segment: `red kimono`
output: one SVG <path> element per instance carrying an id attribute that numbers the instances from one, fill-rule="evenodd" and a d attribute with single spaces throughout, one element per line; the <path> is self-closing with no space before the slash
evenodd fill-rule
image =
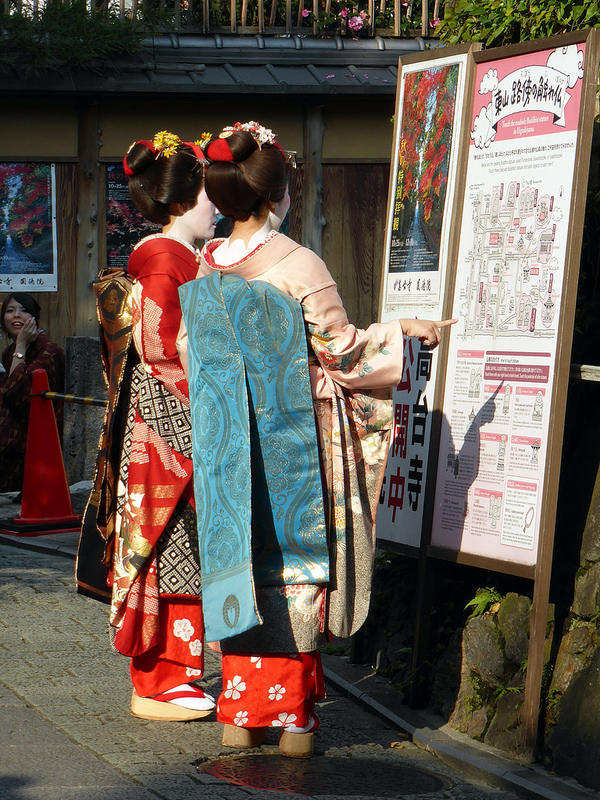
<path id="1" fill-rule="evenodd" d="M 151 696 L 203 675 L 203 629 L 192 482 L 191 439 L 187 382 L 175 346 L 181 318 L 177 287 L 193 278 L 198 270 L 193 247 L 165 235 L 155 235 L 142 240 L 130 255 L 128 271 L 133 280 L 133 342 L 140 359 L 131 376 L 130 400 L 117 487 L 116 541 L 114 549 L 111 624 L 116 629 L 115 648 L 132 659 L 130 672 L 138 696 Z"/>

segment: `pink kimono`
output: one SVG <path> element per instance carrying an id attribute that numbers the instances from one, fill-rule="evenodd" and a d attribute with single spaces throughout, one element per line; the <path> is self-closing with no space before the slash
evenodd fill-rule
<path id="1" fill-rule="evenodd" d="M 250 253 L 232 266 L 220 267 L 211 256 L 223 240 L 213 240 L 206 245 L 201 255 L 198 279 L 215 271 L 237 274 L 248 281 L 265 281 L 297 300 L 302 307 L 306 326 L 310 371 L 324 484 L 330 555 L 331 581 L 325 589 L 322 585 L 268 587 L 286 597 L 287 618 L 280 625 L 272 612 L 274 604 L 258 592 L 258 603 L 265 624 L 221 642 L 223 654 L 223 688 L 217 708 L 219 721 L 250 727 L 308 725 L 316 701 L 324 696 L 318 649 L 327 636 L 349 637 L 361 627 L 368 612 L 375 540 L 373 521 L 392 423 L 391 389 L 401 380 L 403 363 L 403 333 L 399 321 L 372 325 L 362 331 L 349 323 L 334 281 L 320 257 L 283 235 L 273 231 Z M 186 339 L 180 341 L 184 367 Z"/>

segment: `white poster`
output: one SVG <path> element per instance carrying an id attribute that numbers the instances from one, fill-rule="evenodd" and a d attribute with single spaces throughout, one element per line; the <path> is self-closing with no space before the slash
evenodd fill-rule
<path id="1" fill-rule="evenodd" d="M 392 165 L 393 182 L 388 205 L 386 249 L 381 320 L 386 321 L 407 316 L 441 320 L 450 231 L 451 203 L 455 192 L 456 170 L 468 55 L 463 53 L 450 56 L 429 54 L 416 62 L 402 65 L 399 77 Z M 394 418 L 390 449 L 376 519 L 378 540 L 419 548 L 421 540 L 433 407 L 437 353 L 415 339 L 405 338 L 403 378 L 393 394 Z"/>
<path id="2" fill-rule="evenodd" d="M 465 197 L 452 316 L 459 318 L 451 333 L 431 544 L 454 550 L 529 565 L 536 562 L 555 362 L 575 164 L 585 43 L 478 64 Z"/>

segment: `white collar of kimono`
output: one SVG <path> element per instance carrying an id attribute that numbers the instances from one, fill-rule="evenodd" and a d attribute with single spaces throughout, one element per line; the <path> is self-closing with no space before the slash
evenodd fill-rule
<path id="1" fill-rule="evenodd" d="M 212 253 L 212 257 L 215 263 L 222 267 L 227 267 L 239 262 L 260 245 L 272 234 L 275 229 L 271 223 L 271 221 L 268 217 L 262 228 L 255 232 L 250 239 L 247 248 L 242 239 L 230 237 L 222 242 Z"/>
<path id="2" fill-rule="evenodd" d="M 176 236 L 159 232 L 160 233 L 151 234 L 141 240 L 134 246 L 133 250 L 137 250 L 143 243 L 160 238 L 167 238 L 177 242 L 185 247 L 195 255 L 198 255 L 199 251 L 194 245 Z"/>

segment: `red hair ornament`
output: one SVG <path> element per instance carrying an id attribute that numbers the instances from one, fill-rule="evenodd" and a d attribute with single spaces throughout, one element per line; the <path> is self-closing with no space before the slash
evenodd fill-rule
<path id="1" fill-rule="evenodd" d="M 192 150 L 198 161 L 203 162 L 207 160 L 205 155 L 200 145 L 196 143 L 192 142 L 183 142 L 183 144 L 187 146 Z"/>
<path id="2" fill-rule="evenodd" d="M 207 158 L 212 161 L 234 162 L 234 158 L 227 142 L 227 138 L 217 138 L 210 141 L 204 151 Z"/>

